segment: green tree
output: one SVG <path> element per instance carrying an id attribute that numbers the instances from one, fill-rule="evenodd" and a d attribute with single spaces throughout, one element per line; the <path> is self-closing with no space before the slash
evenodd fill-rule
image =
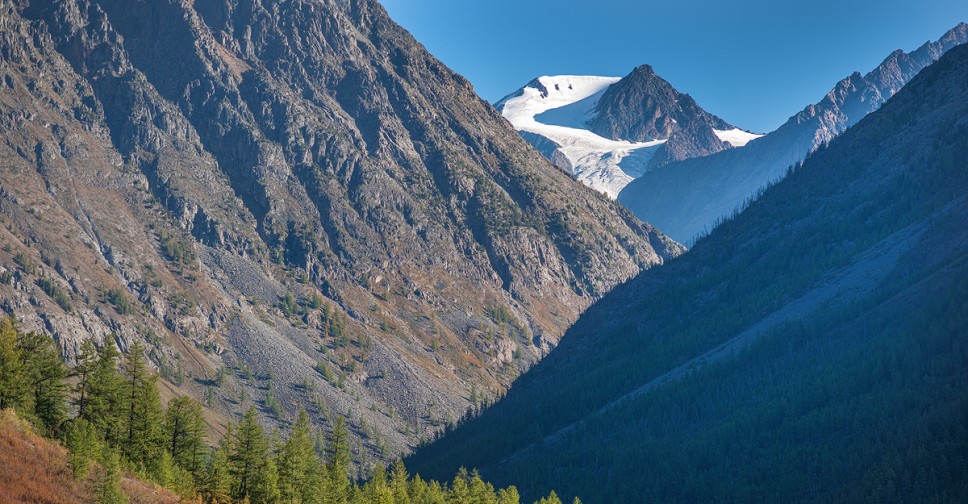
<path id="1" fill-rule="evenodd" d="M 122 393 L 123 380 L 118 371 L 117 359 L 120 354 L 112 342 L 105 339 L 99 347 L 90 338 L 83 345 L 75 373 L 79 378 L 76 388 L 78 415 L 94 425 L 102 438 L 110 444 L 116 445 L 123 439 L 124 419 L 122 415 L 124 408 Z"/>
<path id="2" fill-rule="evenodd" d="M 59 435 L 62 424 L 67 420 L 67 386 L 64 381 L 67 376 L 67 369 L 63 362 L 59 349 L 49 336 L 33 332 L 19 334 L 18 347 L 24 359 L 24 377 L 31 396 L 32 416 L 47 435 L 54 436 Z"/>
<path id="3" fill-rule="evenodd" d="M 470 502 L 477 504 L 497 504 L 497 499 L 492 485 L 483 481 L 475 469 L 471 475 L 468 485 L 468 489 L 470 496 Z"/>
<path id="4" fill-rule="evenodd" d="M 258 468 L 255 474 L 255 479 L 251 495 L 251 502 L 255 504 L 265 504 L 276 503 L 280 501 L 279 482 L 278 470 L 275 461 L 268 457 Z"/>
<path id="5" fill-rule="evenodd" d="M 393 499 L 396 504 L 408 504 L 411 502 L 408 490 L 408 484 L 409 476 L 402 460 L 398 459 L 392 464 L 389 484 L 393 495 Z"/>
<path id="6" fill-rule="evenodd" d="M 28 405 L 29 398 L 23 361 L 20 348 L 18 346 L 18 339 L 15 320 L 11 317 L 5 317 L 0 322 L 0 409 L 13 408 L 20 409 Z"/>
<path id="7" fill-rule="evenodd" d="M 230 473 L 228 444 L 222 443 L 213 453 L 207 468 L 203 484 L 201 486 L 201 492 L 203 500 L 206 504 L 227 504 L 231 502 L 232 482 L 232 476 Z"/>
<path id="8" fill-rule="evenodd" d="M 193 399 L 187 396 L 180 396 L 171 400 L 166 411 L 164 428 L 166 448 L 171 455 L 176 465 L 190 472 L 196 481 L 201 479 L 203 468 L 202 464 L 205 448 L 206 427 L 201 405 Z"/>
<path id="9" fill-rule="evenodd" d="M 326 449 L 327 453 L 325 471 L 324 501 L 329 504 L 345 504 L 349 497 L 350 483 L 347 475 L 350 467 L 350 452 L 348 434 L 343 417 L 338 417 L 334 424 L 328 440 Z"/>
<path id="10" fill-rule="evenodd" d="M 318 489 L 320 479 L 318 475 L 320 464 L 318 457 L 314 451 L 308 416 L 305 411 L 301 411 L 286 441 L 280 448 L 276 459 L 279 473 L 280 501 L 289 503 L 308 502 L 315 502 L 321 499 Z"/>
<path id="11" fill-rule="evenodd" d="M 255 407 L 250 407 L 244 415 L 231 441 L 231 448 L 228 460 L 233 482 L 233 498 L 240 501 L 252 496 L 260 482 L 261 474 L 263 467 L 269 459 L 268 443 L 261 426 L 257 421 Z"/>
<path id="12" fill-rule="evenodd" d="M 381 465 L 377 464 L 372 470 L 372 474 L 366 485 L 363 492 L 367 503 L 372 504 L 394 504 L 394 495 L 387 483 L 387 476 L 385 468 Z"/>
<path id="13" fill-rule="evenodd" d="M 98 355 L 96 346 L 93 338 L 89 337 L 82 342 L 75 366 L 71 369 L 71 375 L 77 378 L 72 401 L 77 410 L 78 418 L 88 418 L 91 405 L 90 395 L 92 386 L 91 381 L 96 364 Z"/>
<path id="14" fill-rule="evenodd" d="M 520 504 L 520 497 L 517 488 L 513 486 L 509 486 L 508 488 L 502 489 L 498 491 L 497 495 L 499 504 Z"/>
<path id="15" fill-rule="evenodd" d="M 144 362 L 143 349 L 140 343 L 135 343 L 125 356 L 124 363 L 124 380 L 122 391 L 125 406 L 124 429 L 124 437 L 121 443 L 123 453 L 126 459 L 138 467 L 144 468 L 158 478 L 164 478 L 163 472 L 167 469 L 160 465 L 164 449 L 163 417 L 159 393 L 156 384 L 157 377 L 150 372 Z"/>
<path id="16" fill-rule="evenodd" d="M 97 486 L 97 498 L 99 504 L 127 504 L 127 497 L 121 492 L 120 483 L 121 477 L 119 455 L 115 450 L 105 450 L 101 462 L 102 467 L 100 477 Z"/>
<path id="17" fill-rule="evenodd" d="M 558 496 L 557 496 L 556 492 L 552 490 L 548 496 L 541 499 L 536 502 L 536 504 L 562 504 L 562 502 Z"/>
<path id="18" fill-rule="evenodd" d="M 468 482 L 470 478 L 466 469 L 461 466 L 451 485 L 448 497 L 448 504 L 466 504 L 470 502 L 470 490 L 468 486 Z"/>
<path id="19" fill-rule="evenodd" d="M 88 475 L 91 461 L 100 459 L 100 455 L 102 448 L 98 432 L 95 426 L 83 418 L 77 418 L 70 422 L 65 437 L 65 444 L 69 451 L 68 460 L 75 478 L 80 479 L 86 479 Z"/>

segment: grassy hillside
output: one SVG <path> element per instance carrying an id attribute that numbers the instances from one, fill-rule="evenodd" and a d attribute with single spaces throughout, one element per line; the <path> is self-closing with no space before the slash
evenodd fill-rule
<path id="1" fill-rule="evenodd" d="M 0 414 L 0 495 L 6 503 L 86 504 L 96 501 L 96 489 L 99 471 L 92 472 L 87 479 L 75 479 L 68 459 L 68 451 L 58 443 L 35 434 L 27 423 L 17 417 L 13 410 L 2 410 Z M 179 503 L 179 498 L 169 491 L 126 474 L 121 481 L 121 488 L 130 503 Z"/>

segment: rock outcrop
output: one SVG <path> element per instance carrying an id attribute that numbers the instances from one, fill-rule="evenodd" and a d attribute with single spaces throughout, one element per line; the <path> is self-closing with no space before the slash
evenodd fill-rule
<path id="1" fill-rule="evenodd" d="M 222 421 L 252 404 L 281 425 L 302 407 L 322 426 L 334 415 L 346 415 L 353 427 L 357 460 L 392 457 L 459 416 L 473 403 L 500 395 L 514 378 L 548 351 L 584 308 L 622 281 L 682 251 L 680 246 L 550 165 L 474 93 L 469 83 L 432 57 L 373 0 L 158 0 L 20 0 L 0 2 L 0 260 L 3 270 L 0 301 L 29 327 L 53 333 L 70 360 L 84 337 L 105 335 L 125 350 L 137 339 L 147 343 L 151 360 L 177 391 L 203 398 Z"/>

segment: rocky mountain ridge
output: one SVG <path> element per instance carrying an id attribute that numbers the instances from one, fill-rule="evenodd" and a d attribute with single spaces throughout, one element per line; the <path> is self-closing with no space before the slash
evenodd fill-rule
<path id="1" fill-rule="evenodd" d="M 431 56 L 373 0 L 170 0 L 134 3 L 120 0 L 6 0 L 0 4 L 0 159 L 1 303 L 27 327 L 52 333 L 70 360 L 85 336 L 103 336 L 123 349 L 140 339 L 170 387 L 207 401 L 214 425 L 257 403 L 267 422 L 282 426 L 302 407 L 324 428 L 335 414 L 345 416 L 353 427 L 355 460 L 389 459 L 461 415 L 466 408 L 501 394 L 515 377 L 549 351 L 582 310 L 622 280 L 681 252 L 682 248 L 607 199 L 579 185 L 540 156 L 465 81 Z"/>
<path id="2" fill-rule="evenodd" d="M 702 109 L 690 95 L 681 93 L 665 80 L 658 76 L 650 65 L 641 65 L 605 91 L 595 107 L 593 116 L 588 123 L 591 130 L 607 138 L 622 139 L 630 141 L 667 140 L 650 161 L 649 169 L 677 160 L 706 155 L 728 149 L 733 146 L 717 136 L 714 130 L 725 131 L 738 129 L 722 119 Z"/>
<path id="3" fill-rule="evenodd" d="M 647 171 L 676 160 L 705 155 L 742 145 L 759 136 L 739 129 L 700 108 L 690 96 L 679 92 L 647 65 L 642 65 L 623 78 L 567 75 L 539 77 L 494 104 L 521 134 L 558 167 L 572 174 L 583 183 L 614 198 L 627 184 Z"/>
<path id="4" fill-rule="evenodd" d="M 856 72 L 842 80 L 820 101 L 806 107 L 773 132 L 752 141 L 742 148 L 676 162 L 652 170 L 624 188 L 618 199 L 641 218 L 646 218 L 677 240 L 690 244 L 756 195 L 767 185 L 783 177 L 788 168 L 800 161 L 810 152 L 833 139 L 879 107 L 924 68 L 940 58 L 946 51 L 968 41 L 968 24 L 961 23 L 934 42 L 927 42 L 912 52 L 895 51 L 873 70 L 864 75 Z"/>

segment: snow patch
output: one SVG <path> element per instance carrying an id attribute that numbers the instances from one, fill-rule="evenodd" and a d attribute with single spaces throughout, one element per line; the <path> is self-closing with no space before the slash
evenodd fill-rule
<path id="1" fill-rule="evenodd" d="M 730 130 L 713 130 L 717 137 L 721 140 L 729 143 L 735 147 L 743 147 L 749 142 L 765 135 L 751 133 L 738 128 L 735 128 Z"/>
<path id="2" fill-rule="evenodd" d="M 503 115 L 517 130 L 542 136 L 557 145 L 557 150 L 568 162 L 560 163 L 582 182 L 614 199 L 625 186 L 644 172 L 657 147 L 666 141 L 632 142 L 605 138 L 586 129 L 599 99 L 608 87 L 619 81 L 620 77 L 576 76 L 566 75 L 539 77 L 517 92 L 501 100 L 496 105 Z"/>

